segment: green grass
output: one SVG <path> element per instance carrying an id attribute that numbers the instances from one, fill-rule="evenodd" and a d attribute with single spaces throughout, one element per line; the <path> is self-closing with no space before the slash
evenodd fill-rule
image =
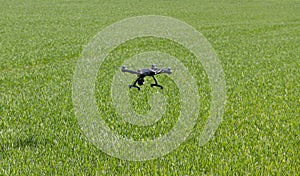
<path id="1" fill-rule="evenodd" d="M 203 174 L 214 175 L 250 174 L 295 175 L 300 174 L 300 59 L 299 55 L 300 31 L 300 3 L 296 1 L 249 1 L 245 2 L 227 1 L 216 2 L 191 0 L 187 1 L 115 1 L 2 1 L 0 8 L 0 163 L 0 175 L 99 175 L 103 174 L 114 175 L 199 175 Z M 191 25 L 202 33 L 214 47 L 222 64 L 226 77 L 227 93 L 225 111 L 222 122 L 213 138 L 205 146 L 199 146 L 197 136 L 201 135 L 202 129 L 209 112 L 209 86 L 206 75 L 201 66 L 186 62 L 191 72 L 196 78 L 203 107 L 199 108 L 199 117 L 198 122 L 189 138 L 174 151 L 158 159 L 141 162 L 125 161 L 109 156 L 91 144 L 81 131 L 73 110 L 72 95 L 72 80 L 77 61 L 84 47 L 102 28 L 120 20 L 129 17 L 150 14 L 171 16 Z M 109 117 L 114 116 L 114 111 L 109 105 L 109 86 L 101 86 L 101 81 L 114 73 L 108 71 L 103 75 L 98 74 L 98 78 L 96 94 L 98 106 L 105 104 L 105 108 L 101 110 L 104 118 L 111 128 L 115 128 L 120 134 L 137 139 L 150 139 L 167 132 L 176 121 L 177 109 L 168 111 L 176 117 L 163 119 L 152 127 L 136 127 L 122 122 L 120 118 L 113 120 Z M 113 51 L 110 56 L 119 55 L 127 59 L 132 54 L 153 49 L 156 45 L 160 50 L 174 54 L 179 58 L 189 56 L 183 48 L 169 42 L 152 39 L 142 39 L 128 42 Z M 177 101 L 178 90 L 174 88 L 164 92 L 174 106 L 179 106 Z M 147 103 L 142 101 L 146 108 L 137 107 L 136 111 L 141 112 L 147 111 Z M 160 79 L 168 85 L 175 84 L 166 77 Z M 150 94 L 137 95 L 133 92 L 130 96 L 139 99 Z M 106 66 L 120 65 L 121 59 L 110 65 L 107 57 Z M 151 93 L 151 89 L 142 87 Z"/>

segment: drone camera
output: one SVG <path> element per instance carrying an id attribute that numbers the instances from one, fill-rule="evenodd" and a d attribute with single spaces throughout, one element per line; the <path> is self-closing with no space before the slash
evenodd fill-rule
<path id="1" fill-rule="evenodd" d="M 140 85 L 140 86 L 144 84 L 144 79 L 140 79 L 139 81 L 138 79 L 138 85 Z"/>

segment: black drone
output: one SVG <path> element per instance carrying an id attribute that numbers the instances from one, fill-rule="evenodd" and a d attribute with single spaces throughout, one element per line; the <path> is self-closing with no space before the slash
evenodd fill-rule
<path id="1" fill-rule="evenodd" d="M 136 84 L 138 83 L 139 86 L 143 85 L 144 83 L 144 77 L 149 76 L 150 76 L 154 79 L 155 83 L 156 84 L 151 84 L 151 87 L 155 86 L 160 88 L 163 89 L 163 86 L 159 85 L 157 82 L 156 78 L 153 76 L 155 75 L 163 73 L 171 74 L 172 71 L 170 67 L 166 69 L 160 68 L 158 68 L 153 64 L 151 68 L 149 69 L 146 68 L 142 69 L 137 70 L 139 71 L 129 70 L 124 66 L 121 67 L 121 71 L 123 72 L 127 72 L 132 74 L 136 74 L 138 78 L 135 81 L 132 85 L 129 85 L 129 88 L 133 88 L 132 87 L 139 89 L 137 90 L 140 90 L 140 87 L 139 88 Z"/>

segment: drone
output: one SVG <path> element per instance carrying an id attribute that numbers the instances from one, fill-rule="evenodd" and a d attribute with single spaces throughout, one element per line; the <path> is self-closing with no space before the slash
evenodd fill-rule
<path id="1" fill-rule="evenodd" d="M 155 83 L 150 85 L 152 86 L 150 87 L 155 87 L 153 86 L 160 87 L 162 90 L 163 88 L 164 87 L 158 84 L 156 79 L 154 76 L 158 74 L 166 73 L 167 74 L 171 74 L 172 71 L 170 67 L 166 69 L 161 68 L 157 68 L 155 64 L 152 64 L 152 66 L 149 70 L 148 68 L 140 69 L 136 71 L 127 69 L 125 66 L 122 66 L 121 69 L 122 72 L 127 72 L 132 74 L 136 74 L 137 76 L 137 78 L 133 84 L 129 85 L 129 88 L 137 88 L 139 91 L 140 89 L 139 85 L 140 86 L 142 86 L 144 83 L 145 82 L 144 79 L 146 76 L 150 76 L 154 79 Z M 138 84 L 139 86 L 135 85 Z"/>

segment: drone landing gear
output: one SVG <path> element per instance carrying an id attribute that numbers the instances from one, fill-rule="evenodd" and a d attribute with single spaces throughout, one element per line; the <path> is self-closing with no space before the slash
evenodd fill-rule
<path id="1" fill-rule="evenodd" d="M 157 82 L 156 78 L 153 76 L 152 75 L 153 80 L 154 78 L 155 84 L 151 84 L 151 87 L 155 87 L 153 86 L 160 87 L 162 90 L 163 88 L 163 86 L 159 85 Z"/>
<path id="2" fill-rule="evenodd" d="M 162 90 L 163 88 L 163 86 L 156 84 L 151 84 L 151 87 L 155 87 L 153 86 L 160 87 Z"/>
<path id="3" fill-rule="evenodd" d="M 139 87 L 135 85 L 129 85 L 130 90 L 132 88 L 137 88 L 140 92 L 140 87 Z"/>
<path id="4" fill-rule="evenodd" d="M 132 88 L 138 88 L 136 89 L 140 90 L 140 87 L 136 86 L 136 83 L 140 84 L 138 85 L 143 85 L 144 83 L 144 77 L 140 77 L 133 83 L 135 84 L 129 85 L 130 90 Z M 154 79 L 155 83 L 156 84 L 151 84 L 151 87 L 161 87 L 159 88 L 163 89 L 163 86 L 159 85 L 157 82 L 156 78 L 154 76 L 150 76 Z"/>
<path id="5" fill-rule="evenodd" d="M 129 85 L 130 90 L 132 88 L 138 88 L 136 89 L 140 90 L 140 87 L 136 86 L 137 82 L 139 85 L 143 85 L 144 83 L 144 77 L 138 77 L 136 81 L 131 85 Z"/>

